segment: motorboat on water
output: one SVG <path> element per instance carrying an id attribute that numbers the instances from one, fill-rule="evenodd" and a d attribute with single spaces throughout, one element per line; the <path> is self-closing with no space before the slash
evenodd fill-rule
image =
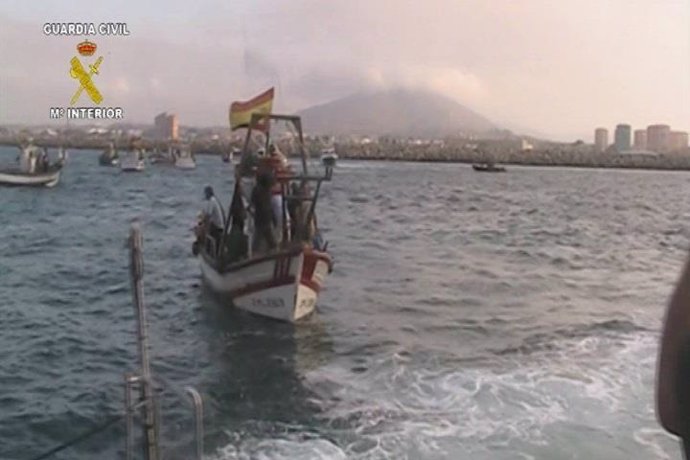
<path id="1" fill-rule="evenodd" d="M 472 166 L 475 171 L 480 172 L 506 172 L 506 168 L 502 166 L 496 166 L 495 164 L 491 163 L 484 163 L 482 164 L 473 164 Z"/>
<path id="2" fill-rule="evenodd" d="M 239 165 L 236 169 L 235 189 L 222 232 L 215 238 L 207 232 L 203 218 L 195 230 L 197 238 L 193 246 L 193 252 L 198 258 L 204 283 L 224 301 L 254 314 L 288 322 L 297 322 L 315 311 L 319 294 L 328 275 L 332 272 L 333 263 L 317 225 L 315 210 L 322 183 L 331 180 L 333 170 L 329 168 L 324 176 L 309 175 L 307 168 L 307 154 L 302 142 L 296 146 L 301 157 L 301 172 L 297 173 L 289 167 L 285 157 L 276 152 L 260 157 L 249 148 L 252 131 L 275 122 L 285 122 L 299 133 L 298 139 L 303 139 L 300 117 L 296 116 L 254 113 L 251 118 Z M 259 249 L 251 212 L 247 213 L 246 202 L 251 202 L 252 190 L 266 176 L 260 171 L 269 164 L 269 170 L 275 179 L 272 188 L 272 199 L 281 203 L 272 210 L 279 213 L 278 225 L 273 229 L 277 235 L 277 247 Z"/>
<path id="3" fill-rule="evenodd" d="M 117 166 L 119 163 L 119 156 L 117 151 L 112 143 L 111 143 L 107 149 L 103 151 L 103 152 L 99 157 L 99 164 L 102 166 Z"/>
<path id="4" fill-rule="evenodd" d="M 152 165 L 165 166 L 171 166 L 175 164 L 175 159 L 173 149 L 171 145 L 166 150 L 162 152 L 156 147 L 153 152 L 149 157 L 149 160 Z"/>
<path id="5" fill-rule="evenodd" d="M 57 161 L 51 163 L 46 149 L 40 149 L 33 145 L 20 147 L 19 166 L 0 167 L 0 185 L 13 186 L 55 187 L 59 182 L 66 157 L 65 149 L 60 148 Z"/>
<path id="6" fill-rule="evenodd" d="M 196 168 L 196 161 L 194 155 L 189 148 L 186 148 L 177 150 L 174 154 L 175 162 L 174 164 L 176 168 L 181 169 L 187 169 L 187 170 Z"/>
<path id="7" fill-rule="evenodd" d="M 127 152 L 121 160 L 120 165 L 121 171 L 126 172 L 139 172 L 145 170 L 145 162 L 143 156 L 143 152 L 139 149 L 134 149 Z"/>
<path id="8" fill-rule="evenodd" d="M 335 148 L 330 148 L 322 150 L 320 159 L 322 164 L 326 167 L 332 168 L 335 167 L 338 157 L 335 151 Z"/>

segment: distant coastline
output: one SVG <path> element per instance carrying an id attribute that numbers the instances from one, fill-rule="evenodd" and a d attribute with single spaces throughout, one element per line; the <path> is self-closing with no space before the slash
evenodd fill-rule
<path id="1" fill-rule="evenodd" d="M 580 168 L 669 170 L 690 171 L 690 155 L 676 154 L 659 155 L 616 153 L 599 153 L 586 149 L 550 148 L 527 151 L 520 151 L 496 149 L 490 152 L 479 152 L 459 147 L 395 148 L 370 144 L 365 149 L 360 146 L 337 146 L 336 151 L 339 157 L 345 159 L 444 163 L 459 163 L 470 164 L 492 162 L 505 165 L 552 167 L 573 167 Z"/>
<path id="2" fill-rule="evenodd" d="M 494 148 L 490 151 L 465 148 L 455 145 L 407 145 L 399 143 L 382 143 L 372 142 L 367 144 L 349 143 L 336 143 L 335 148 L 339 159 L 355 160 L 442 163 L 460 163 L 465 164 L 484 163 L 490 161 L 498 164 L 524 166 L 618 169 L 631 169 L 681 171 L 690 171 L 690 155 L 678 154 L 653 155 L 639 154 L 600 153 L 592 151 L 591 146 L 578 148 L 564 147 L 545 148 L 528 151 Z M 233 146 L 227 142 L 206 142 L 191 142 L 192 151 L 199 155 L 221 155 Z M 81 140 L 77 143 L 67 141 L 64 146 L 72 150 L 103 150 L 109 143 L 98 138 L 93 140 Z M 36 139 L 35 144 L 49 148 L 61 147 L 57 139 Z M 167 148 L 166 143 L 157 143 L 143 140 L 142 145 L 146 149 Z M 314 158 L 318 158 L 321 146 L 314 142 L 306 145 Z M 0 146 L 17 146 L 16 140 L 0 139 Z M 126 146 L 117 146 L 121 149 Z"/>

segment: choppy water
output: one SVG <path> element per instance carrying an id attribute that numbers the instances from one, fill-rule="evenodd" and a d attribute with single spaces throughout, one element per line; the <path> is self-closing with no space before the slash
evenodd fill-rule
<path id="1" fill-rule="evenodd" d="M 680 458 L 676 442 L 661 431 L 654 417 L 653 389 L 658 333 L 665 304 L 682 263 L 690 234 L 690 175 L 678 173 L 517 168 L 504 175 L 477 174 L 465 165 L 342 162 L 332 183 L 325 186 L 319 216 L 337 262 L 321 300 L 319 315 L 297 328 L 221 308 L 200 286 L 199 270 L 190 253 L 191 228 L 200 205 L 203 185 L 210 182 L 226 204 L 232 189 L 230 169 L 216 158 L 201 157 L 196 172 L 152 167 L 142 174 L 122 174 L 116 169 L 98 167 L 96 153 L 73 153 L 60 185 L 52 190 L 0 189 L 0 459 L 27 459 L 101 422 L 123 406 L 122 373 L 136 369 L 134 322 L 124 243 L 132 217 L 143 219 L 145 243 L 145 283 L 155 372 L 178 385 L 195 385 L 205 396 L 208 459 L 623 459 Z M 166 394 L 163 439 L 171 459 L 189 452 L 191 413 Z M 113 458 L 123 451 L 123 429 L 120 425 L 60 455 L 61 459 Z"/>

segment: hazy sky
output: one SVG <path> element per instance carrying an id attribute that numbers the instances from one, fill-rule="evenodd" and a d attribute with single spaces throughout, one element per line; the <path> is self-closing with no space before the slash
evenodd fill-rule
<path id="1" fill-rule="evenodd" d="M 150 121 L 156 113 L 164 110 L 177 112 L 183 125 L 226 125 L 229 102 L 246 99 L 274 84 L 277 91 L 276 110 L 292 111 L 368 88 L 408 86 L 440 91 L 500 125 L 564 140 L 591 139 L 596 126 L 614 127 L 617 122 L 628 122 L 635 128 L 662 121 L 677 129 L 690 130 L 690 1 L 684 0 L 279 0 L 56 1 L 0 0 L 0 123 L 46 123 L 50 106 L 66 106 L 79 84 L 69 76 L 69 62 L 81 37 L 45 37 L 41 29 L 45 22 L 128 22 L 130 37 L 91 37 L 104 57 L 100 75 L 93 79 L 105 97 L 104 105 L 123 107 L 130 122 Z"/>

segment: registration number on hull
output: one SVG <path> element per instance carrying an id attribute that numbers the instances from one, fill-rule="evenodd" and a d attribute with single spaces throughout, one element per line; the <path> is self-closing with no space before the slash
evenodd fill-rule
<path id="1" fill-rule="evenodd" d="M 310 310 L 315 307 L 316 299 L 312 298 L 311 298 L 306 298 L 301 300 L 298 306 L 298 311 Z"/>
<path id="2" fill-rule="evenodd" d="M 281 308 L 285 306 L 284 299 L 280 298 L 256 298 L 252 300 L 252 306 L 258 308 Z"/>

